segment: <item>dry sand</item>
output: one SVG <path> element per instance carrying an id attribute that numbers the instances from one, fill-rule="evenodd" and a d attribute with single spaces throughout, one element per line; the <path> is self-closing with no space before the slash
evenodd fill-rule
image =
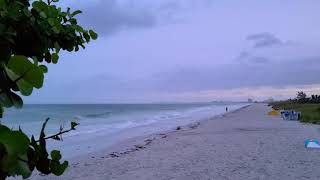
<path id="1" fill-rule="evenodd" d="M 320 179 L 320 150 L 315 149 L 311 150 L 304 147 L 304 139 L 309 138 L 319 138 L 319 126 L 302 124 L 298 122 L 285 121 L 278 117 L 270 117 L 265 114 L 271 109 L 264 104 L 255 104 L 223 116 L 201 121 L 197 124 L 182 127 L 178 130 L 156 135 L 131 139 L 105 151 L 83 157 L 82 160 L 74 160 L 68 171 L 61 177 L 44 177 L 36 176 L 31 179 L 96 180 L 118 179 L 125 180 L 163 180 L 172 179 L 187 180 L 191 179 L 212 180 L 228 179 L 232 180 L 267 179 L 273 180 L 282 179 Z M 111 151 L 117 151 L 110 155 Z"/>

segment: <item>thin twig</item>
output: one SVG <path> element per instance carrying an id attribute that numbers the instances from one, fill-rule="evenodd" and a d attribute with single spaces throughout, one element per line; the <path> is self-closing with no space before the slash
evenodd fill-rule
<path id="1" fill-rule="evenodd" d="M 69 130 L 61 131 L 58 133 L 57 134 L 46 137 L 45 137 L 41 140 L 51 139 L 57 136 L 61 135 L 65 133 L 67 133 L 75 129 L 67 129 Z M 40 142 L 40 140 L 35 141 L 38 142 Z"/>

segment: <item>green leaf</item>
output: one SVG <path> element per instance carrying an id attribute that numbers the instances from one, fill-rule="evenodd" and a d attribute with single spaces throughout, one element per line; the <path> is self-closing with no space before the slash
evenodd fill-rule
<path id="1" fill-rule="evenodd" d="M 25 96 L 27 96 L 31 95 L 33 90 L 33 86 L 31 85 L 27 82 L 24 80 L 22 79 L 18 81 L 17 84 L 17 85 L 19 89 L 21 94 Z"/>
<path id="2" fill-rule="evenodd" d="M 0 142 L 4 147 L 5 149 L 5 153 L 0 163 L 3 171 L 7 172 L 11 175 L 22 175 L 27 176 L 25 170 L 21 170 L 19 166 L 23 165 L 21 164 L 19 159 L 23 158 L 26 156 L 29 145 L 30 142 L 28 138 L 23 132 L 19 131 L 12 131 L 8 128 L 5 126 L 0 126 Z M 17 171 L 17 166 L 19 170 L 21 171 Z"/>
<path id="3" fill-rule="evenodd" d="M 48 18 L 48 23 L 52 26 L 56 25 L 55 24 L 55 20 L 52 18 Z"/>
<path id="4" fill-rule="evenodd" d="M 4 110 L 4 109 L 0 104 L 0 118 L 3 118 Z"/>
<path id="5" fill-rule="evenodd" d="M 56 150 L 52 150 L 54 151 L 51 151 L 51 156 L 52 160 L 54 160 L 59 161 L 62 157 L 60 151 Z"/>
<path id="6" fill-rule="evenodd" d="M 4 92 L 0 94 L 0 105 L 2 105 L 4 107 L 9 108 L 13 106 L 13 104 L 12 100 L 8 94 L 9 93 L 11 92 L 5 93 L 7 92 Z"/>
<path id="7" fill-rule="evenodd" d="M 70 19 L 69 21 L 72 25 L 76 25 L 77 24 L 77 20 L 74 18 Z"/>
<path id="8" fill-rule="evenodd" d="M 25 94 L 30 94 L 28 93 L 31 89 L 28 85 L 30 85 L 38 89 L 42 87 L 44 77 L 43 70 L 37 66 L 33 64 L 24 56 L 13 56 L 9 61 L 7 68 L 8 68 L 7 72 L 9 76 L 13 81 L 17 80 L 17 78 L 21 78 L 20 79 L 17 83 L 19 90 L 22 87 L 23 90 L 25 90 Z M 23 81 L 22 80 L 26 82 L 21 82 L 19 84 L 19 81 Z"/>
<path id="9" fill-rule="evenodd" d="M 27 163 L 20 160 L 19 160 L 16 166 L 12 168 L 12 171 L 11 169 L 10 173 L 12 176 L 16 175 L 20 175 L 25 179 L 31 176 L 32 173 Z M 23 156 L 18 157 L 25 160 L 29 159 L 28 158 L 27 155 L 23 155 Z"/>
<path id="10" fill-rule="evenodd" d="M 62 175 L 68 166 L 68 161 L 63 161 L 65 162 L 61 164 L 57 161 L 52 161 L 50 165 L 50 168 L 53 174 L 57 176 L 58 176 Z"/>
<path id="11" fill-rule="evenodd" d="M 61 24 L 59 23 L 61 22 L 55 21 L 54 27 L 55 31 L 54 29 L 55 33 L 60 33 L 61 31 L 62 29 L 63 31 L 63 28 Z"/>
<path id="12" fill-rule="evenodd" d="M 42 73 L 47 73 L 48 71 L 48 70 L 47 66 L 43 65 L 40 65 L 39 68 L 44 72 Z"/>
<path id="13" fill-rule="evenodd" d="M 22 101 L 21 97 L 16 94 L 12 92 L 10 92 L 9 95 L 12 101 L 14 107 L 18 108 L 22 108 L 23 104 L 23 99 Z"/>
<path id="14" fill-rule="evenodd" d="M 32 3 L 32 7 L 36 9 L 37 11 L 41 11 L 47 8 L 47 4 L 42 1 L 35 1 Z"/>
<path id="15" fill-rule="evenodd" d="M 37 57 L 33 57 L 32 59 L 34 63 L 33 64 L 37 66 L 39 62 Z"/>
<path id="16" fill-rule="evenodd" d="M 26 73 L 23 79 L 27 82 L 34 87 L 38 89 L 42 87 L 43 85 L 44 76 L 43 71 L 39 68 L 37 67 L 32 69 Z"/>
<path id="17" fill-rule="evenodd" d="M 76 126 L 78 126 L 80 124 L 72 121 L 71 124 L 71 129 L 74 130 L 75 130 Z"/>
<path id="18" fill-rule="evenodd" d="M 6 67 L 5 68 L 6 73 L 11 80 L 14 81 L 19 78 L 19 76 L 13 72 L 13 71 Z"/>
<path id="19" fill-rule="evenodd" d="M 71 17 L 73 17 L 83 12 L 79 10 L 77 10 L 75 11 L 71 14 Z"/>
<path id="20" fill-rule="evenodd" d="M 25 9 L 23 10 L 24 14 L 28 17 L 31 17 L 32 16 L 31 12 L 27 9 Z"/>
<path id="21" fill-rule="evenodd" d="M 52 56 L 52 62 L 53 64 L 57 64 L 59 57 L 57 53 L 53 53 Z"/>
<path id="22" fill-rule="evenodd" d="M 3 7 L 5 4 L 5 0 L 0 0 L 0 7 Z"/>
<path id="23" fill-rule="evenodd" d="M 86 42 L 89 42 L 90 41 L 90 37 L 88 33 L 87 32 L 83 32 L 83 37 L 85 38 Z"/>
<path id="24" fill-rule="evenodd" d="M 29 84 L 29 83 L 22 79 L 21 79 L 15 83 L 17 84 L 17 85 L 21 94 L 25 96 L 27 96 L 31 95 L 31 94 L 33 90 L 33 86 Z M 19 78 L 19 76 L 12 72 L 10 69 L 6 68 L 5 69 L 7 74 L 12 81 L 14 81 Z"/>
<path id="25" fill-rule="evenodd" d="M 16 55 L 11 57 L 7 66 L 11 71 L 20 76 L 24 74 L 31 68 L 33 64 L 29 61 L 27 57 L 19 55 Z"/>
<path id="26" fill-rule="evenodd" d="M 40 14 L 41 17 L 46 18 L 47 18 L 47 16 L 45 12 L 41 11 Z"/>
<path id="27" fill-rule="evenodd" d="M 56 53 L 60 53 L 59 52 L 61 48 L 58 42 L 55 42 L 54 45 L 56 52 Z"/>
<path id="28" fill-rule="evenodd" d="M 6 91 L 0 94 L 0 118 L 2 117 L 3 111 L 3 107 L 13 107 L 21 108 L 23 104 L 20 94 L 26 96 L 30 95 L 34 88 L 40 88 L 43 86 L 44 74 L 48 72 L 48 68 L 44 63 L 58 63 L 60 49 L 71 51 L 78 51 L 80 46 L 85 48 L 84 44 L 88 43 L 92 39 L 97 39 L 98 35 L 94 31 L 85 29 L 78 25 L 77 15 L 81 13 L 81 10 L 73 11 L 69 8 L 64 10 L 56 4 L 59 0 L 51 0 L 47 1 L 39 0 L 0 0 L 0 20 L 0 35 L 2 40 L 0 44 L 0 92 Z M 46 147 L 45 127 L 48 121 L 47 119 L 41 130 L 39 140 L 36 140 L 32 135 L 30 144 L 28 137 L 19 129 L 19 131 L 14 131 L 0 124 L 0 172 L 10 176 L 20 175 L 24 178 L 29 177 L 36 168 L 40 173 L 60 175 L 65 171 L 68 166 L 68 161 L 60 162 L 61 154 L 59 151 L 53 151 L 49 154 Z M 70 130 L 74 130 L 78 124 L 72 121 Z M 51 139 L 60 140 L 60 136 L 56 135 Z"/>
<path id="29" fill-rule="evenodd" d="M 78 25 L 74 25 L 75 29 L 79 32 L 83 32 L 85 30 L 80 26 Z"/>
<path id="30" fill-rule="evenodd" d="M 45 55 L 45 60 L 47 63 L 51 63 L 52 56 L 51 56 L 50 52 L 46 52 Z"/>
<path id="31" fill-rule="evenodd" d="M 98 36 L 93 30 L 89 30 L 89 33 L 92 39 L 95 40 L 99 37 Z"/>

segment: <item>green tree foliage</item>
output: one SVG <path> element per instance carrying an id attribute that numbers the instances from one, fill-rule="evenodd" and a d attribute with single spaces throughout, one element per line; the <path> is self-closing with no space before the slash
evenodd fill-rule
<path id="1" fill-rule="evenodd" d="M 294 102 L 302 104 L 310 103 L 313 104 L 320 104 L 320 95 L 312 94 L 309 98 L 306 93 L 302 91 L 298 91 L 300 92 L 297 92 L 297 97 L 293 100 L 289 100 L 292 102 Z"/>
<path id="2" fill-rule="evenodd" d="M 297 95 L 296 99 L 300 102 L 304 102 L 305 101 L 307 97 L 306 93 L 302 92 L 304 91 L 300 91 L 296 93 L 298 94 Z"/>
<path id="3" fill-rule="evenodd" d="M 311 95 L 311 97 L 309 101 L 311 102 L 309 103 L 319 104 L 320 102 L 320 95 Z"/>
<path id="4" fill-rule="evenodd" d="M 65 50 L 70 52 L 77 51 L 92 39 L 94 40 L 98 37 L 94 31 L 85 29 L 78 25 L 76 17 L 81 11 L 71 11 L 70 7 L 65 10 L 57 6 L 58 0 L 49 0 L 45 1 L 39 0 L 0 0 L 0 118 L 2 118 L 5 108 L 22 108 L 23 101 L 20 95 L 27 96 L 32 94 L 33 89 L 40 89 L 43 85 L 44 77 L 48 70 L 46 64 L 52 63 L 54 64 L 58 63 L 60 50 Z M 47 174 L 53 174 L 59 176 L 64 172 L 68 165 L 67 161 L 61 162 L 61 154 L 57 149 L 48 154 L 46 146 L 46 140 L 49 139 L 61 140 L 61 135 L 75 129 L 78 123 L 72 122 L 70 129 L 64 130 L 62 127 L 57 134 L 50 136 L 46 136 L 45 129 L 48 119 L 44 123 L 38 139 L 33 136 L 29 138 L 21 129 L 17 130 L 12 130 L 5 126 L 0 124 L 0 179 L 5 179 L 10 176 L 21 176 L 25 178 L 29 177 L 33 170 L 37 169 L 40 173 Z"/>

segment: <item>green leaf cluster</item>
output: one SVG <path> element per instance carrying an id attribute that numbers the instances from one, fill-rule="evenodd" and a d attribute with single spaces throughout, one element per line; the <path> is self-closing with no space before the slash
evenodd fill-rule
<path id="1" fill-rule="evenodd" d="M 0 150 L 1 158 L 0 165 L 2 173 L 6 172 L 5 173 L 11 176 L 13 176 L 17 174 L 21 174 L 24 178 L 26 178 L 31 175 L 31 172 L 29 168 L 27 163 L 26 163 L 28 159 L 27 157 L 27 153 L 29 146 L 29 138 L 21 131 L 13 131 L 8 128 L 4 126 L 0 126 Z"/>
<path id="2" fill-rule="evenodd" d="M 47 175 L 51 173 L 58 176 L 62 175 L 65 170 L 67 169 L 68 165 L 67 161 L 59 162 L 62 158 L 60 151 L 56 150 L 51 151 L 50 156 L 47 151 L 46 144 L 46 140 L 49 139 L 61 140 L 62 134 L 75 130 L 77 123 L 72 122 L 70 129 L 66 130 L 61 129 L 57 134 L 50 136 L 45 136 L 45 128 L 49 118 L 44 123 L 42 128 L 40 132 L 39 140 L 35 140 L 35 138 L 33 135 L 30 139 L 20 130 L 16 131 L 8 129 L 6 126 L 0 125 L 0 178 L 4 179 L 9 176 L 15 176 L 19 175 L 25 178 L 29 178 L 33 170 L 37 169 L 41 173 Z M 55 138 L 59 136 L 59 139 Z"/>
<path id="3" fill-rule="evenodd" d="M 46 2 L 41 0 L 32 1 L 26 0 L 0 0 L 0 94 L 0 106 L 7 107 L 22 107 L 22 100 L 16 92 L 20 92 L 22 95 L 29 96 L 35 88 L 39 89 L 43 86 L 44 74 L 49 70 L 43 62 L 57 64 L 58 63 L 60 50 L 73 51 L 78 51 L 80 47 L 85 48 L 85 43 L 89 43 L 91 39 L 97 39 L 97 34 L 92 30 L 86 30 L 78 24 L 76 16 L 82 12 L 80 10 L 72 11 L 68 7 L 65 12 L 54 4 L 59 0 L 49 1 Z"/>
<path id="4" fill-rule="evenodd" d="M 63 50 L 71 52 L 77 52 L 81 48 L 85 49 L 85 44 L 93 40 L 97 39 L 98 35 L 92 30 L 87 30 L 80 26 L 77 21 L 76 16 L 82 12 L 79 10 L 73 11 L 69 8 L 64 10 L 56 5 L 59 0 L 0 0 L 0 118 L 2 118 L 5 108 L 23 108 L 23 101 L 20 95 L 27 96 L 31 95 L 34 89 L 39 89 L 43 86 L 45 74 L 48 72 L 48 64 L 57 64 L 59 60 L 59 53 Z M 62 174 L 68 166 L 68 161 L 60 162 L 61 154 L 58 150 L 53 151 L 49 154 L 46 148 L 46 139 L 62 140 L 61 135 L 75 129 L 78 123 L 72 122 L 70 129 L 66 130 L 61 129 L 57 134 L 46 137 L 45 132 L 46 120 L 40 133 L 40 138 L 36 141 L 33 135 L 30 139 L 23 133 L 21 129 L 17 131 L 10 129 L 0 123 L 0 180 L 12 176 L 21 176 L 25 178 L 29 177 L 34 169 L 44 174 L 53 174 L 58 176 Z"/>

